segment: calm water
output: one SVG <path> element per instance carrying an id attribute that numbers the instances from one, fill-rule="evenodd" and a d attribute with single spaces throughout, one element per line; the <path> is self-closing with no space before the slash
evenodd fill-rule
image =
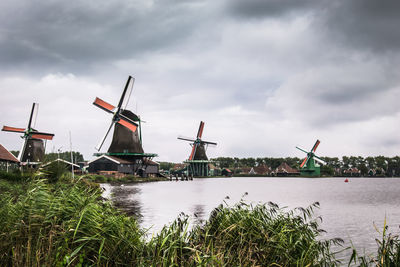
<path id="1" fill-rule="evenodd" d="M 328 232 L 323 236 L 327 238 L 340 237 L 347 241 L 351 240 L 356 248 L 368 253 L 375 252 L 376 248 L 375 238 L 380 237 L 374 227 L 374 223 L 380 231 L 386 218 L 390 232 L 398 234 L 400 222 L 400 178 L 351 178 L 348 183 L 344 183 L 344 178 L 267 178 L 220 178 L 198 179 L 191 181 L 173 181 L 148 183 L 120 186 L 102 185 L 106 190 L 104 195 L 111 198 L 115 205 L 123 209 L 129 214 L 138 217 L 142 226 L 153 232 L 160 230 L 162 226 L 172 221 L 182 212 L 191 216 L 193 223 L 197 223 L 208 218 L 211 211 L 225 200 L 229 204 L 234 204 L 242 198 L 248 202 L 257 203 L 265 203 L 269 201 L 276 203 L 282 207 L 286 206 L 290 208 L 305 207 L 318 200 L 321 206 L 315 215 L 322 215 L 323 220 L 321 227 Z M 247 195 L 242 197 L 247 191 Z"/>

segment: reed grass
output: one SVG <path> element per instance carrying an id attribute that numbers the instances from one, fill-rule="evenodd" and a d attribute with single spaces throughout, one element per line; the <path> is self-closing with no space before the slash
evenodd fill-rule
<path id="1" fill-rule="evenodd" d="M 343 244 L 341 239 L 320 240 L 322 230 L 318 227 L 321 219 L 313 215 L 314 209 L 320 205 L 316 203 L 304 209 L 300 208 L 292 210 L 281 209 L 274 203 L 251 205 L 242 201 L 233 206 L 224 204 L 214 209 L 207 222 L 190 228 L 189 218 L 183 213 L 172 223 L 150 238 L 147 232 L 139 227 L 135 219 L 125 215 L 115 209 L 109 201 L 102 199 L 100 187 L 82 179 L 73 179 L 64 175 L 55 183 L 51 183 L 39 175 L 27 180 L 16 182 L 0 179 L 0 266 L 197 266 L 337 266 L 343 264 L 336 259 L 331 246 Z M 356 252 L 349 263 L 361 266 L 399 266 L 399 238 L 384 232 L 380 241 L 377 256 L 370 258 L 357 256 Z"/>

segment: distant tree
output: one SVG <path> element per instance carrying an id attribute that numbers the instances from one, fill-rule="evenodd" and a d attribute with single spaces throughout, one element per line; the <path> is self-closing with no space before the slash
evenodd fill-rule
<path id="1" fill-rule="evenodd" d="M 168 162 L 159 162 L 160 165 L 159 166 L 160 169 L 163 170 L 169 170 L 173 168 L 175 164 L 176 163 Z"/>
<path id="2" fill-rule="evenodd" d="M 18 157 L 19 153 L 19 151 L 17 151 L 11 150 L 10 153 L 11 153 L 16 157 Z"/>

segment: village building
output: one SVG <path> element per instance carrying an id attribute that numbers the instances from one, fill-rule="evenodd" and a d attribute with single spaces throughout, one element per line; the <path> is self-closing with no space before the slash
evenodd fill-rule
<path id="1" fill-rule="evenodd" d="M 355 167 L 351 167 L 353 168 L 350 168 L 343 170 L 343 175 L 348 176 L 356 177 L 360 177 L 361 175 L 361 171 L 357 168 Z"/>
<path id="2" fill-rule="evenodd" d="M 147 159 L 140 161 L 130 160 L 114 156 L 104 154 L 93 160 L 88 163 L 88 173 L 99 173 L 117 176 L 121 176 L 118 174 L 133 175 L 138 175 L 142 177 L 156 176 L 159 172 L 159 164 L 151 160 Z"/>
<path id="3" fill-rule="evenodd" d="M 48 162 L 42 165 L 42 168 L 44 168 L 52 164 L 57 163 L 62 164 L 70 170 L 72 170 L 72 166 L 75 174 L 76 172 L 77 174 L 81 173 L 81 170 L 80 165 L 72 163 L 66 160 L 58 158 L 58 159 Z"/>
<path id="4" fill-rule="evenodd" d="M 264 175 L 268 176 L 271 175 L 272 171 L 273 170 L 269 167 L 265 165 L 260 165 L 255 167 L 254 168 L 254 172 L 259 175 Z"/>
<path id="5" fill-rule="evenodd" d="M 274 175 L 279 176 L 296 176 L 300 174 L 299 170 L 295 169 L 291 167 L 285 162 L 284 162 L 274 170 Z"/>
<path id="6" fill-rule="evenodd" d="M 19 163 L 19 161 L 16 157 L 3 146 L 0 143 L 0 170 L 8 172 L 15 169 L 18 169 L 20 161 Z"/>
<path id="7" fill-rule="evenodd" d="M 233 173 L 230 169 L 226 168 L 224 168 L 223 170 L 222 168 L 221 175 L 224 176 L 230 177 L 234 174 Z"/>

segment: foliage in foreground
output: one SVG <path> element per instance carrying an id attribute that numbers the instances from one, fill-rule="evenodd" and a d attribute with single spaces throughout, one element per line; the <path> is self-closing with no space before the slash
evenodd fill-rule
<path id="1" fill-rule="evenodd" d="M 190 229 L 187 216 L 180 215 L 171 225 L 166 226 L 157 234 L 150 238 L 138 226 L 136 220 L 115 210 L 109 202 L 101 198 L 101 190 L 81 179 L 71 181 L 64 177 L 63 182 L 49 183 L 45 180 L 38 179 L 22 182 L 11 182 L 0 179 L 0 266 L 7 266 L 107 265 L 150 266 L 336 266 L 340 264 L 331 251 L 331 245 L 342 243 L 339 239 L 319 241 L 319 218 L 313 218 L 313 209 L 319 205 L 316 203 L 306 209 L 299 208 L 292 211 L 284 211 L 272 203 L 254 206 L 241 202 L 231 207 L 222 204 L 214 210 L 206 222 Z M 352 261 L 362 266 L 398 266 L 400 242 L 398 238 L 384 233 L 377 256 L 371 258 L 354 255 Z"/>

